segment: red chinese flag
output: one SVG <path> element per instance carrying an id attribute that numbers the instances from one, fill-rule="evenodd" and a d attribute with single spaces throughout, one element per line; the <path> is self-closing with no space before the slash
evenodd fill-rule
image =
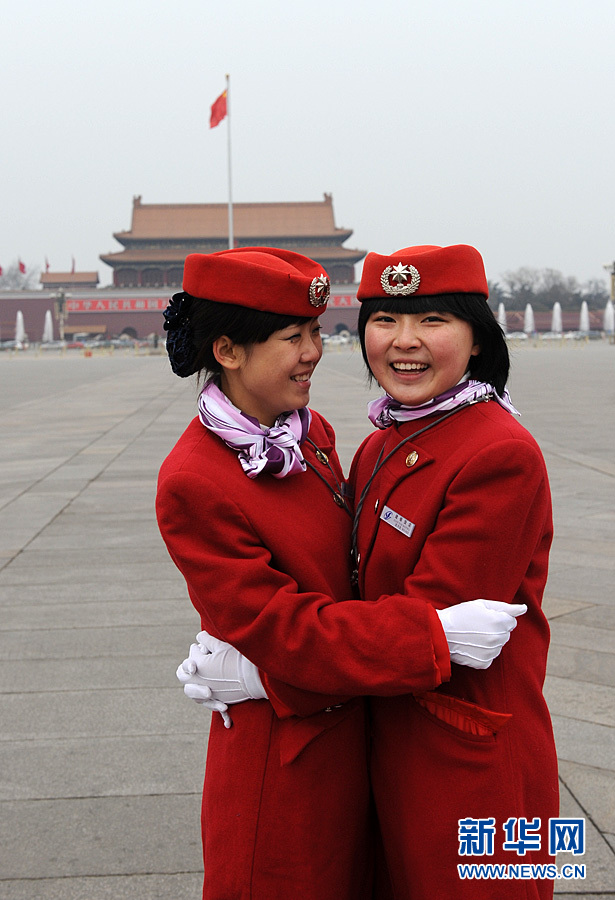
<path id="1" fill-rule="evenodd" d="M 1 265 L 0 268 L 0 278 L 3 274 L 3 269 Z"/>
<path id="2" fill-rule="evenodd" d="M 226 89 L 215 101 L 211 107 L 210 122 L 210 129 L 215 127 L 227 116 L 227 94 Z"/>
<path id="3" fill-rule="evenodd" d="M 20 273 L 25 274 L 26 272 L 26 267 L 24 263 L 20 260 L 19 261 L 19 269 Z"/>

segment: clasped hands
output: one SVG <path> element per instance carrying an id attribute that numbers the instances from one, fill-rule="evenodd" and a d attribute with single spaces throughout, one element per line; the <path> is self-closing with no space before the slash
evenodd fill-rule
<path id="1" fill-rule="evenodd" d="M 231 645 L 202 631 L 196 637 L 197 642 L 191 645 L 189 655 L 177 669 L 177 677 L 184 686 L 184 694 L 212 711 L 220 712 L 226 728 L 233 726 L 227 707 L 251 699 L 267 699 L 257 667 Z M 516 617 L 524 614 L 528 608 L 523 604 L 510 604 L 499 601 L 479 599 L 461 603 L 437 612 L 448 644 L 452 662 L 478 669 L 486 669 L 500 653 L 517 624 Z"/>
<path id="2" fill-rule="evenodd" d="M 267 699 L 257 667 L 231 645 L 210 635 L 205 630 L 196 635 L 196 642 L 191 645 L 188 658 L 183 661 L 176 671 L 177 678 L 184 686 L 184 693 L 190 698 L 212 710 L 221 713 L 226 729 L 233 725 L 227 707 L 251 699 Z"/>

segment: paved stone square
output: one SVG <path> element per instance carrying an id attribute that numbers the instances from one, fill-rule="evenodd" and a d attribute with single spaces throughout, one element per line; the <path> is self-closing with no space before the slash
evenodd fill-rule
<path id="1" fill-rule="evenodd" d="M 0 353 L 0 666 L 0 898 L 10 900 L 199 900 L 201 887 L 199 808 L 209 715 L 184 698 L 173 673 L 199 626 L 180 576 L 169 559 L 155 525 L 154 500 L 158 466 L 196 410 L 195 383 L 173 377 L 164 355 L 106 354 L 38 354 L 33 350 L 18 354 Z M 615 377 L 615 347 L 605 342 L 525 343 L 513 346 L 512 399 L 544 451 L 553 488 L 556 533 L 545 603 L 553 634 L 546 693 L 554 723 L 561 771 L 562 815 L 587 818 L 586 881 L 556 882 L 557 897 L 615 897 Z M 333 349 L 323 356 L 311 401 L 334 424 L 345 469 L 359 441 L 371 430 L 364 403 L 378 392 L 367 388 L 359 350 Z"/>

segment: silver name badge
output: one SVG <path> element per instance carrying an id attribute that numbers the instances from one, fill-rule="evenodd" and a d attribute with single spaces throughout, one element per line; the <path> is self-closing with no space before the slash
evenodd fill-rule
<path id="1" fill-rule="evenodd" d="M 380 519 L 386 522 L 409 538 L 414 530 L 415 524 L 394 511 L 385 505 L 380 515 Z"/>

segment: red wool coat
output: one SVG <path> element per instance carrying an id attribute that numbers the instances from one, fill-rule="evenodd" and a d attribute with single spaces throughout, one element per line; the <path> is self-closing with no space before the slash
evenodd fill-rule
<path id="1" fill-rule="evenodd" d="M 167 458 L 160 471 L 157 499 L 158 524 L 171 556 L 187 581 L 188 591 L 207 631 L 231 643 L 259 666 L 271 702 L 251 701 L 232 707 L 233 728 L 225 730 L 218 715 L 212 718 L 203 798 L 204 900 L 287 900 L 362 900 L 371 897 L 368 769 L 364 700 L 347 698 L 373 691 L 386 695 L 433 689 L 450 673 L 448 650 L 436 613 L 427 604 L 396 596 L 376 605 L 351 599 L 348 556 L 351 519 L 333 500 L 331 491 L 312 470 L 280 480 L 264 474 L 251 481 L 243 472 L 235 453 L 194 419 Z M 315 412 L 308 436 L 327 454 L 338 481 L 342 476 L 331 427 Z M 335 489 L 335 480 L 307 442 L 301 446 L 305 456 Z M 310 684 L 322 693 L 309 693 Z"/>
<path id="2" fill-rule="evenodd" d="M 551 897 L 552 881 L 459 881 L 457 863 L 511 863 L 554 862 L 548 855 L 548 818 L 557 816 L 558 794 L 556 756 L 550 719 L 542 692 L 550 630 L 541 609 L 552 530 L 550 494 L 545 466 L 539 448 L 526 430 L 494 401 L 465 408 L 399 449 L 377 474 L 366 496 L 359 525 L 360 589 L 363 600 L 382 602 L 382 597 L 403 594 L 439 608 L 478 597 L 527 604 L 528 608 L 498 659 L 485 671 L 453 664 L 451 681 L 424 695 L 372 699 L 372 783 L 396 900 Z M 357 499 L 372 473 L 382 446 L 385 454 L 436 416 L 374 433 L 359 448 L 350 473 Z M 458 819 L 496 819 L 493 856 L 459 856 Z M 511 818 L 541 819 L 542 850 L 521 855 L 501 849 L 506 837 L 502 826 Z M 401 522 L 394 513 L 406 520 L 405 533 L 388 522 Z"/>

